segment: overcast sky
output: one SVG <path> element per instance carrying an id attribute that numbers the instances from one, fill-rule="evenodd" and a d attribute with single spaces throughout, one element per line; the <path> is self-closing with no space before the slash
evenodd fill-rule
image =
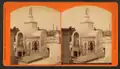
<path id="1" fill-rule="evenodd" d="M 35 21 L 37 22 L 39 27 L 43 29 L 53 29 L 53 25 L 54 23 L 54 27 L 55 29 L 57 25 L 58 29 L 60 29 L 60 12 L 51 8 L 50 8 L 43 6 L 26 6 L 28 7 L 23 7 L 16 10 L 11 13 L 11 19 L 10 24 L 11 22 L 11 29 L 14 25 L 15 26 L 19 28 L 27 28 L 24 26 L 24 22 L 29 22 L 28 16 L 29 14 L 29 7 L 32 7 L 33 11 L 34 22 Z M 76 6 L 78 7 L 73 7 L 69 9 L 64 11 L 63 13 L 62 11 L 62 28 L 68 28 L 70 26 L 76 27 L 78 30 L 80 26 L 80 22 L 82 22 L 86 19 L 84 19 L 85 11 L 86 8 L 89 8 L 89 13 L 88 13 L 90 17 L 90 19 L 94 24 L 95 27 L 100 29 L 107 30 L 109 29 L 109 23 L 111 26 L 112 20 L 111 13 L 101 8 L 94 6 Z"/>
<path id="2" fill-rule="evenodd" d="M 62 13 L 62 27 L 64 28 L 68 28 L 70 26 L 76 27 L 78 30 L 80 27 L 80 22 L 83 22 L 85 20 L 84 17 L 86 8 L 89 8 L 89 12 L 88 15 L 90 16 L 90 20 L 93 22 L 95 27 L 99 29 L 108 30 L 109 28 L 109 23 L 111 26 L 112 20 L 112 19 L 111 15 L 112 17 L 111 13 L 101 8 L 94 6 L 76 6 L 78 7 L 73 7 L 63 12 Z"/>
<path id="3" fill-rule="evenodd" d="M 24 26 L 24 22 L 29 22 L 28 16 L 29 14 L 29 7 L 32 7 L 33 11 L 34 22 L 35 20 L 37 22 L 39 27 L 42 29 L 51 29 L 49 30 L 53 29 L 53 23 L 56 29 L 56 25 L 59 29 L 60 27 L 60 12 L 51 8 L 46 7 L 42 6 L 26 6 L 28 7 L 23 7 L 16 10 L 11 13 L 11 19 L 10 24 L 11 22 L 11 29 L 14 25 L 15 26 L 19 28 L 27 28 Z"/>

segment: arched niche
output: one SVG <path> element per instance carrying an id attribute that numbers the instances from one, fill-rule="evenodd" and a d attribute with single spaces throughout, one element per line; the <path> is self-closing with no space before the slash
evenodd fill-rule
<path id="1" fill-rule="evenodd" d="M 71 41 L 72 46 L 79 47 L 80 43 L 80 34 L 76 31 L 74 32 L 73 33 L 71 37 L 72 39 L 72 43 Z"/>
<path id="2" fill-rule="evenodd" d="M 73 33 L 71 37 L 72 38 L 70 44 L 70 49 L 72 58 L 74 58 L 80 56 L 81 52 L 80 51 L 80 47 L 79 49 L 80 45 L 80 34 L 76 31 L 74 32 Z"/>
<path id="3" fill-rule="evenodd" d="M 89 41 L 88 44 L 89 48 L 88 46 L 88 50 L 91 52 L 94 52 L 95 50 L 95 41 Z"/>
<path id="4" fill-rule="evenodd" d="M 39 41 L 33 41 L 32 44 L 32 49 L 36 51 L 37 50 L 39 50 Z"/>
<path id="5" fill-rule="evenodd" d="M 16 36 L 16 41 L 17 45 L 16 43 L 17 47 L 24 47 L 24 36 L 22 32 L 18 32 Z"/>
<path id="6" fill-rule="evenodd" d="M 23 33 L 19 31 L 16 36 L 16 56 L 19 58 L 25 55 L 24 46 L 24 34 Z"/>

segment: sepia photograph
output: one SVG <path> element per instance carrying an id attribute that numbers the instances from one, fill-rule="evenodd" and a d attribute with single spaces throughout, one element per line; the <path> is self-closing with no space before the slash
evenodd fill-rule
<path id="1" fill-rule="evenodd" d="M 44 2 L 19 2 L 21 3 L 15 2 L 6 2 L 4 5 L 4 17 L 3 22 L 4 20 L 3 31 L 3 65 L 6 66 L 62 66 L 113 66 L 117 66 L 118 64 L 118 21 L 118 5 L 114 2 L 100 2 L 102 3 L 97 2 L 93 3 L 93 2 Z"/>
<path id="2" fill-rule="evenodd" d="M 19 8 L 11 12 L 10 17 L 10 49 L 11 47 L 10 52 L 10 60 L 11 64 L 17 65 L 24 64 L 56 64 L 60 64 L 61 60 L 61 53 L 60 55 L 61 50 L 60 33 L 60 12 L 51 8 L 44 6 L 25 6 L 20 8 Z"/>
<path id="3" fill-rule="evenodd" d="M 111 12 L 108 11 L 102 8 L 100 8 L 96 6 L 77 6 L 66 10 L 62 13 L 62 64 L 97 64 L 101 63 L 106 64 L 111 64 L 112 62 L 112 32 L 111 34 L 112 26 L 112 16 Z"/>

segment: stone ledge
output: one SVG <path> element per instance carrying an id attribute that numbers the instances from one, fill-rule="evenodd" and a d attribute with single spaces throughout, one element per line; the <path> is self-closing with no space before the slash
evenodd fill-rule
<path id="1" fill-rule="evenodd" d="M 37 54 L 32 54 L 34 55 L 23 57 L 19 62 L 19 63 L 26 64 L 28 64 L 36 61 L 41 60 L 48 57 L 49 56 L 45 56 Z"/>
<path id="2" fill-rule="evenodd" d="M 104 53 L 102 51 L 99 56 L 97 53 L 91 53 L 85 56 L 81 56 L 77 58 L 74 60 L 73 59 L 73 63 L 85 63 L 98 59 L 102 57 L 104 57 Z"/>

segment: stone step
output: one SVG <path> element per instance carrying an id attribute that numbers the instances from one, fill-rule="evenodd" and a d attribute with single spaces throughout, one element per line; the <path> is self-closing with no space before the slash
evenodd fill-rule
<path id="1" fill-rule="evenodd" d="M 22 58 L 19 62 L 21 63 L 28 64 L 38 60 L 42 60 L 44 58 L 48 56 L 45 56 L 38 52 L 39 53 L 33 53 L 29 56 L 22 57 Z"/>
<path id="2" fill-rule="evenodd" d="M 73 59 L 73 63 L 85 63 L 96 59 L 104 56 L 104 52 L 100 51 L 102 52 L 94 53 L 92 52 L 88 54 L 85 56 L 80 56 L 74 60 Z"/>

